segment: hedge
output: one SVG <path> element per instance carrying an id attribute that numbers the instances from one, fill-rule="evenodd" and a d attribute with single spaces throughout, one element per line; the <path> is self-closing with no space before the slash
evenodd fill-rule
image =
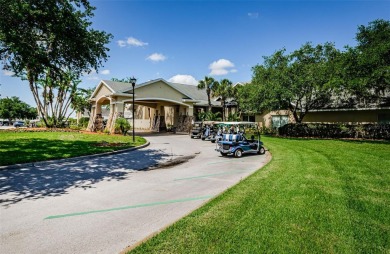
<path id="1" fill-rule="evenodd" d="M 278 133 L 280 136 L 293 137 L 303 137 L 326 138 L 351 138 L 374 139 L 381 139 L 390 140 L 390 124 L 358 124 L 352 125 L 348 124 L 319 124 L 315 123 L 311 124 L 302 123 L 298 124 L 288 124 L 283 126 L 278 129 Z"/>

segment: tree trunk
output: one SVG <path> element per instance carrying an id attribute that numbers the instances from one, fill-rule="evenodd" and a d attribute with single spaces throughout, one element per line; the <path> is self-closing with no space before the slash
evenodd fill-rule
<path id="1" fill-rule="evenodd" d="M 34 86 L 35 80 L 33 76 L 33 74 L 29 68 L 27 68 L 27 76 L 29 83 L 30 90 L 32 91 L 35 102 L 37 106 L 37 109 L 47 128 L 48 126 L 47 119 L 45 116 L 46 113 L 43 107 L 39 98 L 38 89 L 35 87 Z"/>
<path id="2" fill-rule="evenodd" d="M 211 97 L 210 99 L 211 93 L 211 92 L 209 88 L 207 88 L 207 92 L 206 90 L 208 98 L 208 112 L 210 112 L 212 108 L 211 101 Z"/>

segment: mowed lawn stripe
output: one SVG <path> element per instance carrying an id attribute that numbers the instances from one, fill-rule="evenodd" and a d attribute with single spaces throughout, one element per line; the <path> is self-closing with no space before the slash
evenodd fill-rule
<path id="1" fill-rule="evenodd" d="M 257 172 L 145 243 L 134 249 L 132 253 L 291 253 L 385 253 L 390 251 L 390 142 L 372 142 L 294 139 L 262 138 L 272 155 L 272 161 L 262 169 Z"/>

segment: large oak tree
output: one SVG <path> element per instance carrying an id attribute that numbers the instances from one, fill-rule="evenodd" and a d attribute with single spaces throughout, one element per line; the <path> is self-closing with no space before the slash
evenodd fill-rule
<path id="1" fill-rule="evenodd" d="M 64 113 L 72 100 L 72 96 L 77 93 L 78 78 L 84 73 L 88 73 L 93 69 L 97 70 L 108 57 L 107 53 L 109 49 L 105 46 L 113 35 L 92 28 L 90 18 L 92 18 L 94 9 L 87 0 L 0 0 L 0 57 L 4 64 L 4 68 L 13 72 L 18 76 L 27 79 L 42 119 L 48 127 L 60 125 L 65 119 Z"/>
<path id="2" fill-rule="evenodd" d="M 264 64 L 253 67 L 253 76 L 252 83 L 245 88 L 247 91 L 242 93 L 251 96 L 242 103 L 250 103 L 253 109 L 258 112 L 265 110 L 289 109 L 292 113 L 297 123 L 302 122 L 303 118 L 310 110 L 322 108 L 331 102 L 331 97 L 334 86 L 335 80 L 337 80 L 334 61 L 338 58 L 339 53 L 331 43 L 320 44 L 315 46 L 307 42 L 299 49 L 287 55 L 284 49 L 275 52 L 272 56 L 264 57 Z"/>
<path id="3" fill-rule="evenodd" d="M 369 23 L 366 27 L 362 25 L 358 27 L 358 31 L 356 35 L 357 47 L 352 47 L 348 46 L 342 56 L 342 84 L 339 89 L 344 91 L 343 95 L 350 105 L 356 107 L 377 106 L 383 104 L 390 104 L 390 100 L 389 96 L 390 92 L 390 21 L 380 19 Z"/>

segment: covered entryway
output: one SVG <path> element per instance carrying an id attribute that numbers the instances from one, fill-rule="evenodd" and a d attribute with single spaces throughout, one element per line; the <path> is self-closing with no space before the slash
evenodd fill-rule
<path id="1" fill-rule="evenodd" d="M 134 105 L 132 105 L 133 97 L 132 85 L 128 83 L 119 82 L 104 80 L 99 83 L 90 99 L 93 104 L 90 119 L 87 130 L 92 131 L 107 131 L 111 133 L 115 132 L 115 122 L 118 117 L 124 117 L 131 120 L 134 117 L 135 123 L 135 129 L 142 130 L 155 131 L 168 130 L 174 128 L 180 132 L 188 132 L 190 128 L 193 117 L 193 113 L 194 104 L 203 101 L 196 98 L 200 94 L 196 86 L 171 83 L 161 79 L 151 81 L 136 85 L 134 91 Z M 109 108 L 109 113 L 106 117 L 102 115 L 102 108 Z M 132 114 L 133 110 L 134 106 L 134 116 Z"/>

